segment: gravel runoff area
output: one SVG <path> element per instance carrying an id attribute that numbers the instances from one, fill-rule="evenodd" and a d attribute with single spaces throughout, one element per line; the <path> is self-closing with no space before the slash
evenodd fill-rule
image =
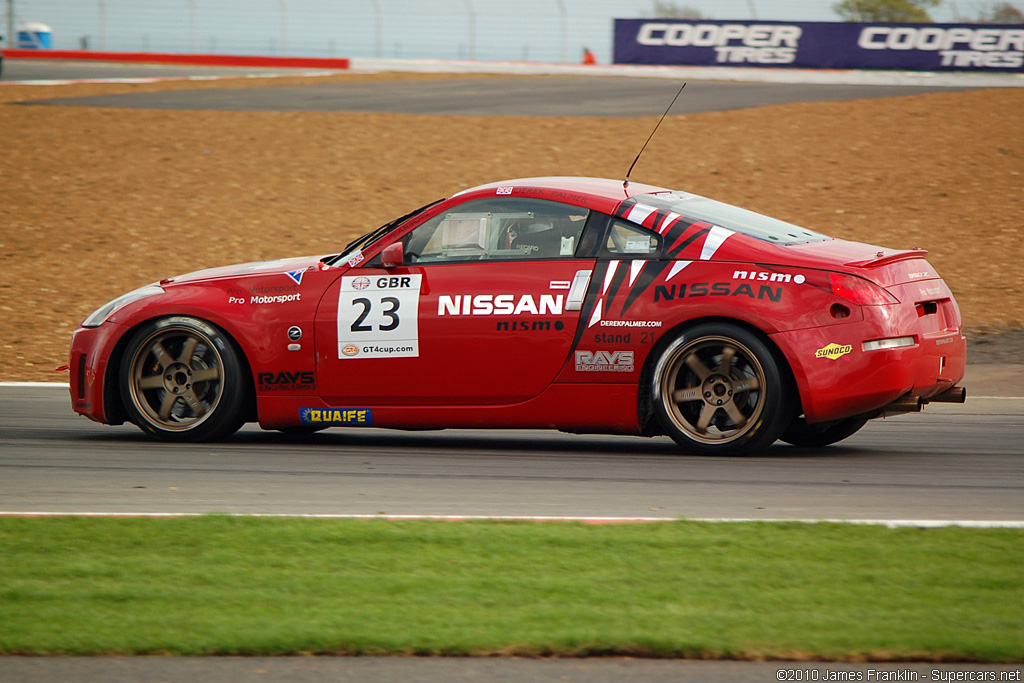
<path id="1" fill-rule="evenodd" d="M 60 381 L 72 329 L 91 311 L 114 296 L 160 278 L 215 265 L 335 251 L 353 237 L 416 206 L 484 181 L 535 175 L 622 176 L 658 118 L 476 116 L 317 112 L 248 112 L 37 106 L 14 103 L 37 99 L 196 88 L 271 88 L 308 83 L 370 83 L 483 76 L 428 74 L 345 74 L 312 78 L 40 86 L 5 84 L 0 88 L 0 196 L 3 218 L 0 228 L 0 381 Z M 971 338 L 971 363 L 987 365 L 995 378 L 1019 377 L 1024 338 L 1024 137 L 1020 124 L 1024 88 L 922 94 L 890 98 L 790 104 L 723 112 L 669 115 L 632 174 L 634 180 L 687 190 L 747 207 L 838 237 L 898 248 L 924 248 L 959 300 Z"/>

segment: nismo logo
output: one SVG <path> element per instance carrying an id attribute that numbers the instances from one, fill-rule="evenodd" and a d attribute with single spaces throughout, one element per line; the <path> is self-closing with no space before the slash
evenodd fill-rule
<path id="1" fill-rule="evenodd" d="M 805 283 L 806 279 L 802 274 L 793 275 L 786 273 L 759 271 L 754 271 L 736 270 L 733 274 L 733 279 L 742 280 L 750 280 L 776 282 L 793 282 L 797 284 Z"/>

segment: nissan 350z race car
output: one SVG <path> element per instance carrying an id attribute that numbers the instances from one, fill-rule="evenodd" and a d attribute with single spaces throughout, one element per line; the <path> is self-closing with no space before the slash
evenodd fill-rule
<path id="1" fill-rule="evenodd" d="M 954 295 L 919 250 L 899 251 L 830 238 L 797 226 L 689 193 L 641 184 L 591 178 L 530 178 L 477 186 L 403 216 L 352 242 L 339 254 L 246 264 L 172 277 L 123 295 L 99 308 L 75 330 L 70 352 L 70 390 L 74 410 L 102 424 L 133 423 L 155 438 L 176 442 L 226 439 L 244 423 L 301 434 L 330 427 L 441 428 L 544 428 L 580 433 L 668 435 L 686 452 L 729 455 L 759 452 L 777 440 L 817 447 L 847 438 L 873 417 L 920 410 L 927 401 L 963 401 L 966 344 Z"/>

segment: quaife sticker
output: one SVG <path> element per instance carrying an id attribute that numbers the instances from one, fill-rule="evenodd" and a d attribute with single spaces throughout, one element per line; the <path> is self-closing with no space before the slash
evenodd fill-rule
<path id="1" fill-rule="evenodd" d="M 409 275 L 360 275 L 342 278 L 338 309 L 338 359 L 418 357 L 418 310 L 421 274 Z"/>
<path id="2" fill-rule="evenodd" d="M 299 412 L 302 424 L 309 425 L 369 426 L 373 424 L 372 410 L 359 408 L 331 409 L 302 408 Z"/>

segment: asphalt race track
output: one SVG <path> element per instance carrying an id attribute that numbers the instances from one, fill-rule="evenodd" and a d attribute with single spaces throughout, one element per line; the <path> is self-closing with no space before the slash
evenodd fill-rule
<path id="1" fill-rule="evenodd" d="M 194 90 L 186 94 L 176 91 L 45 100 L 45 104 L 135 108 L 220 110 L 388 112 L 484 116 L 526 115 L 533 116 L 660 116 L 679 88 L 679 83 L 631 78 L 550 77 L 540 78 L 486 79 L 460 78 L 429 81 L 393 82 L 383 89 L 379 83 L 314 83 L 305 85 L 264 88 Z M 674 114 L 727 110 L 800 101 L 820 101 L 917 94 L 923 91 L 919 87 L 835 85 L 780 85 L 759 83 L 691 83 L 673 108 Z"/>
<path id="2" fill-rule="evenodd" d="M 109 683 L 113 681 L 145 681 L 149 683 L 265 683 L 272 680 L 300 683 L 702 683 L 769 683 L 779 680 L 808 680 L 808 676 L 817 675 L 816 680 L 902 680 L 933 681 L 982 680 L 956 677 L 987 672 L 988 680 L 1018 681 L 1022 667 L 1018 665 L 976 665 L 901 663 L 868 663 L 764 662 L 614 659 L 562 659 L 357 657 L 353 658 L 319 657 L 213 657 L 99 657 L 77 658 L 54 657 L 0 658 L 0 678 L 11 683 L 67 681 L 78 683 Z"/>
<path id="3" fill-rule="evenodd" d="M 419 114 L 546 116 L 654 116 L 662 114 L 681 84 L 673 80 L 650 78 L 548 76 L 543 78 L 453 78 L 419 81 L 398 81 L 387 83 L 329 82 L 267 88 L 182 90 L 71 98 L 47 98 L 45 88 L 32 103 L 70 106 L 247 111 L 314 111 L 391 112 Z M 962 87 L 917 85 L 762 83 L 692 81 L 671 110 L 676 114 L 737 109 L 795 102 L 885 97 L 966 89 Z M 5 81 L 130 77 L 174 78 L 201 71 L 204 75 L 219 76 L 233 73 L 227 68 L 167 66 L 10 60 L 3 77 Z M 266 75 L 282 72 L 274 69 L 237 69 L 235 75 Z"/>
<path id="4" fill-rule="evenodd" d="M 760 457 L 720 458 L 680 455 L 670 440 L 633 437 L 578 436 L 549 431 L 412 431 L 336 429 L 300 438 L 248 427 L 226 443 L 195 446 L 154 443 L 133 426 L 109 427 L 95 424 L 71 412 L 66 389 L 58 387 L 16 387 L 0 389 L 0 512 L 229 513 L 523 517 L 794 519 L 1024 521 L 1024 495 L 1020 435 L 1024 433 L 1024 401 L 1015 398 L 974 399 L 963 405 L 931 405 L 922 413 L 875 421 L 844 443 L 821 449 L 799 449 L 779 444 Z"/>

